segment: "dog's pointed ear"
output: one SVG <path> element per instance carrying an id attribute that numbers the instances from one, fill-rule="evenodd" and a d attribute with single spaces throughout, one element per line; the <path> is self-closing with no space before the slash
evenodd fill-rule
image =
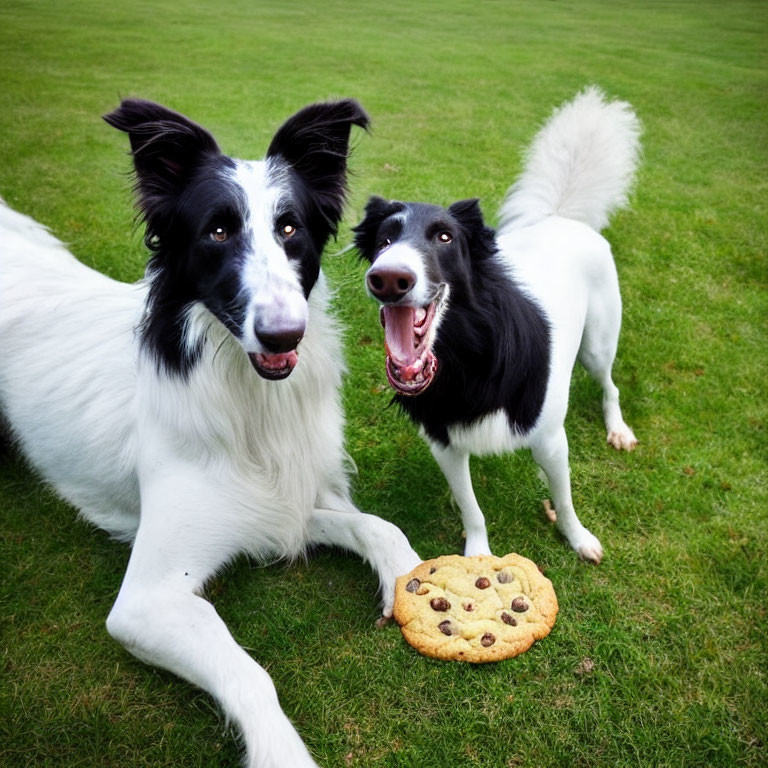
<path id="1" fill-rule="evenodd" d="M 290 165 L 309 188 L 316 203 L 329 228 L 329 234 L 334 234 L 341 216 L 347 188 L 346 182 L 350 132 L 353 124 L 367 130 L 370 120 L 358 101 L 347 99 L 333 102 L 320 103 L 307 106 L 288 119 L 277 131 L 267 151 L 267 158 L 279 158 Z"/>
<path id="2" fill-rule="evenodd" d="M 137 99 L 125 99 L 113 113 L 102 116 L 106 122 L 117 129 L 128 133 L 136 175 L 140 207 L 145 213 L 153 200 L 165 195 L 177 195 L 184 187 L 205 155 L 221 153 L 212 135 L 203 128 L 184 116 L 154 102 Z"/>
<path id="3" fill-rule="evenodd" d="M 462 228 L 470 248 L 470 255 L 474 258 L 482 258 L 496 252 L 495 231 L 491 228 L 486 226 L 479 203 L 479 199 L 473 198 L 455 202 L 448 209 L 449 213 Z"/>
<path id="4" fill-rule="evenodd" d="M 484 221 L 478 198 L 471 198 L 453 203 L 448 210 L 452 217 L 463 226 L 469 229 L 475 229 L 479 227 L 484 227 Z"/>
<path id="5" fill-rule="evenodd" d="M 402 209 L 402 204 L 387 200 L 378 196 L 371 196 L 365 207 L 365 215 L 362 221 L 351 230 L 355 233 L 354 243 L 361 259 L 373 260 L 376 251 L 378 231 L 383 221 L 391 215 Z"/>

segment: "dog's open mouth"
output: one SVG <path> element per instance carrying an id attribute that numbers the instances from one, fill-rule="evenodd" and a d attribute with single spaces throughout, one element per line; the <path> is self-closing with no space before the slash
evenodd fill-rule
<path id="1" fill-rule="evenodd" d="M 295 349 L 285 353 L 270 354 L 260 353 L 249 353 L 249 358 L 252 365 L 259 375 L 264 378 L 270 380 L 278 380 L 287 378 L 291 373 L 298 361 L 298 355 Z"/>
<path id="2" fill-rule="evenodd" d="M 400 395 L 413 396 L 420 394 L 431 384 L 437 371 L 438 361 L 431 349 L 434 335 L 433 328 L 440 300 L 439 298 L 424 307 L 394 306 L 382 306 L 380 316 L 385 331 L 386 359 L 386 371 L 389 383 Z"/>

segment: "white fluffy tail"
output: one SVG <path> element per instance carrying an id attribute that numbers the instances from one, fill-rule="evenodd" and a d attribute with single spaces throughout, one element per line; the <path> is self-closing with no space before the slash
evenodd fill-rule
<path id="1" fill-rule="evenodd" d="M 528 152 L 523 174 L 510 189 L 500 211 L 500 231 L 527 226 L 553 214 L 584 222 L 597 231 L 605 227 L 613 211 L 625 205 L 639 156 L 641 124 L 628 102 L 608 101 L 599 87 L 591 86 L 557 109 L 535 138 Z"/>

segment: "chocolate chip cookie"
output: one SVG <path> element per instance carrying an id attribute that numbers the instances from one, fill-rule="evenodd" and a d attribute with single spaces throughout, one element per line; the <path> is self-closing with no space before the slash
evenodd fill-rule
<path id="1" fill-rule="evenodd" d="M 534 641 L 546 637 L 554 624 L 558 610 L 558 603 L 551 583 L 532 561 L 513 553 L 500 558 L 490 555 L 468 557 L 450 555 L 423 562 L 412 571 L 397 580 L 394 608 L 394 615 L 407 642 L 423 654 L 437 658 L 478 663 L 496 661 L 515 656 L 528 650 Z"/>

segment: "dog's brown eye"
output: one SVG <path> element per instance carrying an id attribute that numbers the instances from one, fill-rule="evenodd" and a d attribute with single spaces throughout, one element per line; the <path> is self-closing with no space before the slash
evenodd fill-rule
<path id="1" fill-rule="evenodd" d="M 452 242 L 453 238 L 449 232 L 445 231 L 442 231 L 437 234 L 437 239 L 442 243 L 446 244 Z"/>
<path id="2" fill-rule="evenodd" d="M 293 236 L 296 232 L 296 227 L 290 223 L 284 225 L 280 228 L 280 232 L 283 238 L 287 239 Z"/>
<path id="3" fill-rule="evenodd" d="M 228 239 L 228 233 L 226 229 L 220 226 L 213 229 L 210 234 L 211 239 L 219 243 L 224 242 Z"/>
<path id="4" fill-rule="evenodd" d="M 382 250 L 390 245 L 391 245 L 391 241 L 389 238 L 385 238 L 379 242 L 378 246 L 378 250 Z"/>

